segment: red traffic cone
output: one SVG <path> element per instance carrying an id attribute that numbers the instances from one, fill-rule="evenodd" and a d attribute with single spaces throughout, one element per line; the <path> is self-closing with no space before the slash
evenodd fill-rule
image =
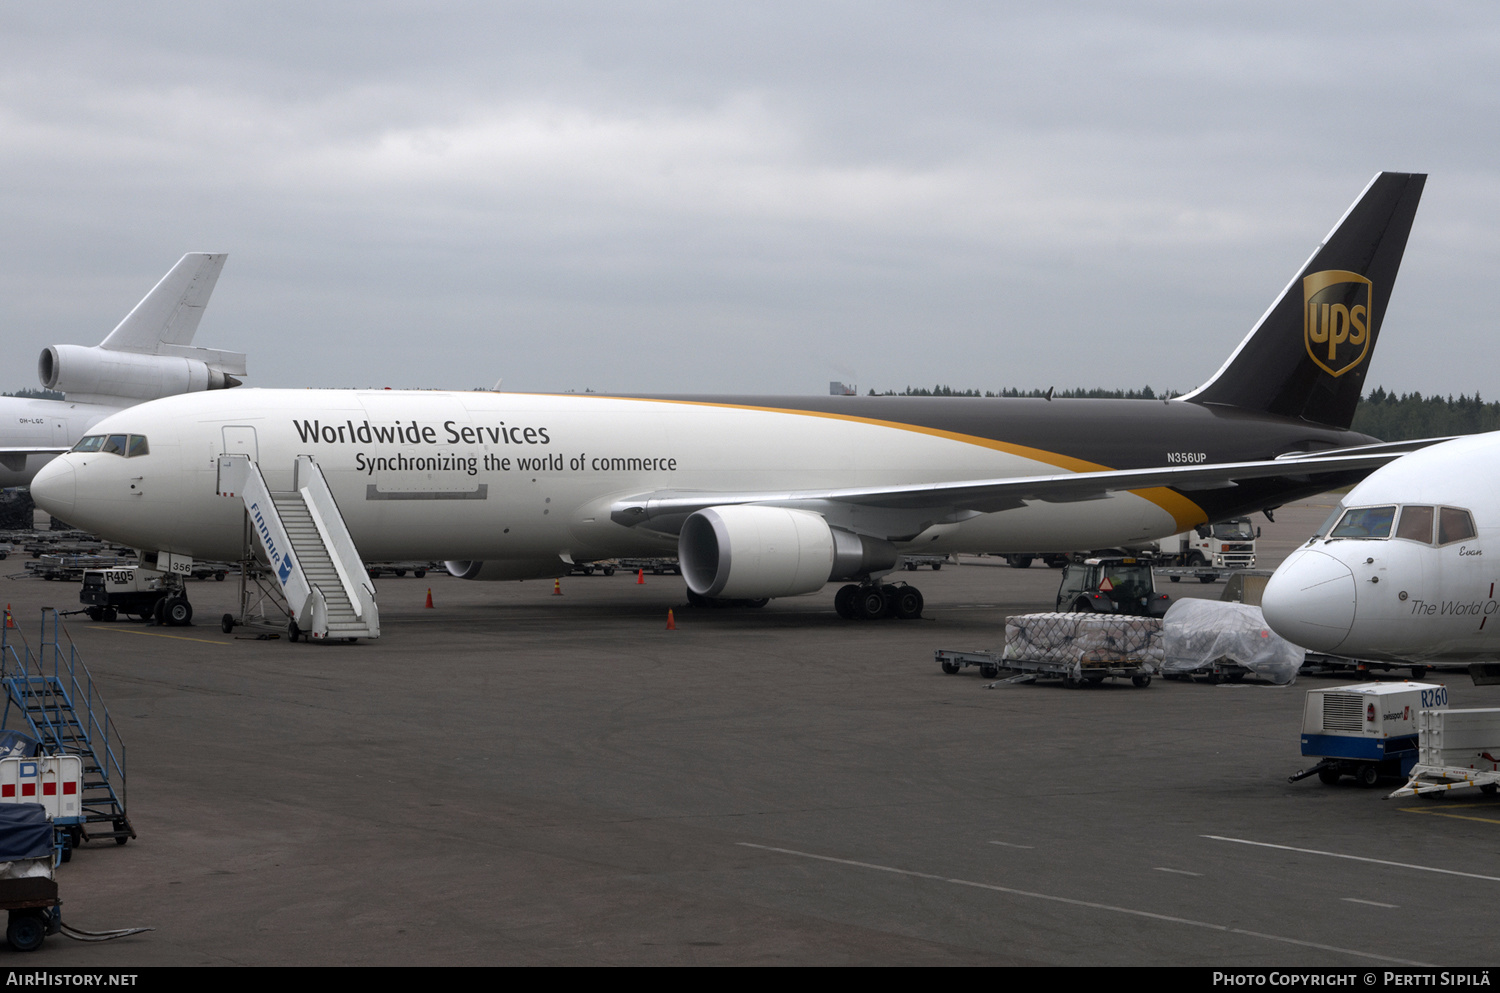
<path id="1" fill-rule="evenodd" d="M 433 609 L 434 607 L 431 590 L 429 587 L 427 590 L 425 609 Z"/>
<path id="2" fill-rule="evenodd" d="M 638 576 L 637 585 L 644 585 L 644 575 L 643 568 L 638 569 Z"/>
<path id="3" fill-rule="evenodd" d="M 560 578 L 555 580 L 553 595 L 563 595 L 560 587 Z"/>
<path id="4" fill-rule="evenodd" d="M 14 629 L 15 627 L 10 604 L 7 604 L 5 611 L 5 627 L 9 629 Z"/>
<path id="5" fill-rule="evenodd" d="M 666 629 L 669 630 L 676 630 L 677 628 L 675 621 L 673 610 L 669 607 L 667 624 Z"/>

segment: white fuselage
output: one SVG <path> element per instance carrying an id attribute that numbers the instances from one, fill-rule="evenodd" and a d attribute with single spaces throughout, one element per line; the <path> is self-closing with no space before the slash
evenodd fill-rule
<path id="1" fill-rule="evenodd" d="M 0 448 L 71 448 L 94 424 L 128 406 L 127 400 L 115 405 L 19 397 L 0 397 Z M 54 454 L 16 453 L 11 455 L 0 455 L 0 487 L 28 486 L 42 466 L 56 458 Z"/>
<path id="2" fill-rule="evenodd" d="M 1427 662 L 1468 660 L 1500 655 L 1500 598 L 1496 598 L 1500 551 L 1500 432 L 1441 443 L 1408 455 L 1373 473 L 1342 500 L 1341 511 L 1370 507 L 1371 520 L 1384 520 L 1387 508 L 1393 508 L 1388 537 L 1335 537 L 1338 528 L 1325 525 L 1323 536 L 1315 537 L 1287 558 L 1267 584 L 1262 609 L 1269 624 L 1283 637 L 1310 650 L 1371 660 Z M 1438 527 L 1427 540 L 1399 536 L 1401 516 L 1409 507 L 1424 518 L 1428 507 L 1439 524 L 1444 508 L 1449 509 L 1450 534 Z M 1473 521 L 1472 535 L 1465 532 L 1464 513 Z"/>
<path id="3" fill-rule="evenodd" d="M 74 523 L 136 547 L 212 559 L 234 559 L 242 554 L 244 508 L 217 495 L 217 456 L 242 451 L 256 460 L 271 490 L 290 488 L 295 457 L 310 454 L 322 469 L 362 557 L 367 561 L 414 559 L 502 560 L 524 564 L 517 574 L 554 575 L 560 561 L 672 552 L 676 538 L 611 521 L 611 504 L 633 495 L 678 491 L 745 492 L 907 484 L 1056 473 L 1060 469 L 1033 450 L 906 425 L 831 414 L 713 403 L 575 395 L 244 389 L 167 398 L 126 410 L 91 431 L 145 435 L 150 455 L 132 458 L 74 451 L 55 462 L 32 487 L 38 504 Z M 1200 510 L 1166 490 L 1142 490 L 1077 502 L 1040 503 L 926 528 L 902 543 L 903 550 L 996 552 L 1101 547 L 1178 532 L 1202 519 Z"/>

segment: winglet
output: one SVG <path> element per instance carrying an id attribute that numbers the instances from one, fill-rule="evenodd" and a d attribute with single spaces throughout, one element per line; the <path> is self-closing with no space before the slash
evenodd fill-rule
<path id="1" fill-rule="evenodd" d="M 99 347 L 107 350 L 151 354 L 163 354 L 162 345 L 186 346 L 190 345 L 228 253 L 188 253 L 178 262 L 101 343 Z"/>

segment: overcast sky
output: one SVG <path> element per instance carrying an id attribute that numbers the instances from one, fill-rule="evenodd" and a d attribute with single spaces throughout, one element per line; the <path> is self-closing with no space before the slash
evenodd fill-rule
<path id="1" fill-rule="evenodd" d="M 823 393 L 834 378 L 867 388 L 1109 386 L 1188 390 L 1212 374 L 1371 177 L 1383 169 L 1431 174 L 1366 385 L 1500 398 L 1500 334 L 1492 295 L 1500 260 L 1500 9 L 1491 3 L 758 3 L 68 3 L 0 3 L 0 330 L 5 391 L 36 385 L 36 355 L 50 343 L 96 344 L 187 250 L 230 253 L 195 343 L 249 353 L 248 385 L 443 387 L 613 391 Z"/>

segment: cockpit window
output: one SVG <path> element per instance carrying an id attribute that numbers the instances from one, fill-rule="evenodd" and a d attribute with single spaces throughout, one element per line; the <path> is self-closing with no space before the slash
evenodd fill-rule
<path id="1" fill-rule="evenodd" d="M 1389 538 L 1395 516 L 1396 506 L 1354 508 L 1347 511 L 1339 522 L 1329 534 L 1329 539 L 1342 538 Z"/>
<path id="2" fill-rule="evenodd" d="M 1439 512 L 1438 544 L 1442 544 L 1475 538 L 1476 533 L 1470 512 L 1461 509 L 1444 507 Z"/>
<path id="3" fill-rule="evenodd" d="M 1339 504 L 1318 529 L 1314 533 L 1313 537 L 1315 538 L 1327 535 L 1337 522 L 1344 512 L 1344 507 Z"/>
<path id="4" fill-rule="evenodd" d="M 1434 508 L 1430 506 L 1404 506 L 1401 511 L 1399 523 L 1396 533 L 1397 538 L 1407 539 L 1431 545 L 1433 537 Z"/>
<path id="5" fill-rule="evenodd" d="M 141 435 L 112 434 L 87 436 L 81 439 L 70 451 L 75 452 L 98 452 L 119 455 L 123 457 L 135 457 L 149 454 L 149 446 L 146 437 Z"/>

